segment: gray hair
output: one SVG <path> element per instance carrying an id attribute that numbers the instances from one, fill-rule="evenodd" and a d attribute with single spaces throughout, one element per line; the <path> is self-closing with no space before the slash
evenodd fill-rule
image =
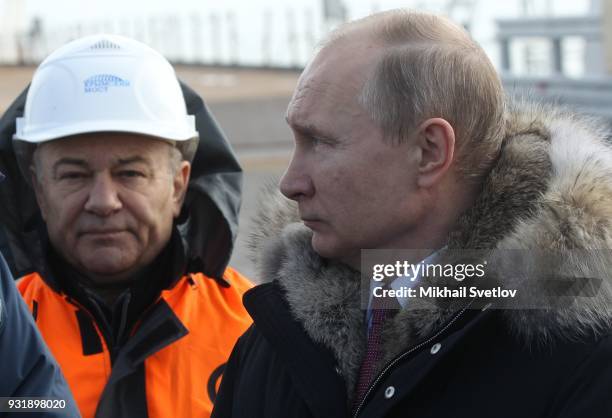
<path id="1" fill-rule="evenodd" d="M 368 30 L 375 42 L 379 42 L 384 50 L 377 66 L 364 85 L 359 100 L 374 120 L 383 130 L 386 137 L 398 141 L 406 140 L 416 127 L 428 118 L 439 117 L 448 121 L 455 130 L 457 167 L 467 178 L 480 178 L 488 169 L 500 150 L 505 119 L 503 91 L 499 77 L 483 49 L 471 39 L 468 33 L 447 19 L 430 14 L 401 10 L 393 10 L 380 13 L 343 25 L 332 34 L 323 48 L 341 41 L 355 31 Z"/>

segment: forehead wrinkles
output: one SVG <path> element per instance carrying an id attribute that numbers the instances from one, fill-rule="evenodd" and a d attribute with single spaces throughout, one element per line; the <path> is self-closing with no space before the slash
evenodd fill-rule
<path id="1" fill-rule="evenodd" d="M 309 77 L 305 80 L 301 80 L 289 104 L 287 112 L 287 117 L 289 121 L 301 120 L 305 119 L 307 114 L 312 113 L 312 110 L 318 101 L 322 101 L 326 93 L 326 86 L 330 86 L 329 82 L 317 80 L 313 77 Z"/>
<path id="2" fill-rule="evenodd" d="M 42 144 L 36 149 L 35 160 L 37 159 L 45 166 L 51 166 L 56 161 L 62 158 L 71 158 L 84 161 L 88 165 L 92 167 L 103 167 L 117 164 L 120 160 L 124 160 L 129 158 L 140 157 L 148 161 L 157 160 L 165 156 L 168 152 L 160 152 L 160 149 L 171 146 L 163 143 L 158 144 L 154 141 L 148 142 L 127 142 L 96 140 L 70 140 L 68 143 L 61 140 Z"/>
<path id="3" fill-rule="evenodd" d="M 306 126 L 313 125 L 331 129 L 329 125 L 338 126 L 342 124 L 338 117 L 342 116 L 348 119 L 362 118 L 364 114 L 362 107 L 358 100 L 358 91 L 354 91 L 350 84 L 325 78 L 318 75 L 314 77 L 309 77 L 299 84 L 287 109 L 287 120 L 290 125 Z"/>

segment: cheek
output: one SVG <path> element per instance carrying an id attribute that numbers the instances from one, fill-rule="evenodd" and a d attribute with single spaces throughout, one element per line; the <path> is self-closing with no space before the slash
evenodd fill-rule
<path id="1" fill-rule="evenodd" d="M 381 188 L 382 185 L 377 181 L 369 176 L 367 169 L 363 167 L 349 167 L 347 168 L 337 169 L 324 178 L 328 184 L 330 196 L 338 207 L 342 208 L 346 211 L 353 213 L 359 212 L 361 207 L 367 207 L 370 203 L 374 204 L 373 199 L 377 199 L 377 193 Z"/>
<path id="2" fill-rule="evenodd" d="M 329 177 L 329 184 L 334 188 L 330 192 L 331 200 L 328 205 L 336 205 L 333 209 L 338 216 L 337 221 L 345 225 L 352 234 L 359 234 L 366 230 L 379 229 L 384 224 L 397 220 L 389 218 L 400 218 L 408 211 L 414 197 L 414 191 L 410 187 L 409 179 L 404 178 L 406 175 L 405 170 L 392 170 L 387 161 L 385 165 L 376 167 L 369 164 L 350 171 L 339 170 L 336 176 Z"/>
<path id="3" fill-rule="evenodd" d="M 84 203 L 82 198 L 77 195 L 64 196 L 60 199 L 47 199 L 45 203 L 47 211 L 46 216 L 46 222 L 49 233 L 55 237 L 61 236 L 65 240 L 70 239 L 74 237 L 79 217 L 83 210 Z"/>
<path id="4" fill-rule="evenodd" d="M 152 193 L 149 196 L 141 195 L 132 196 L 124 201 L 125 209 L 137 224 L 140 235 L 146 234 L 147 238 L 150 234 L 154 236 L 166 235 L 172 224 L 173 216 L 172 217 L 173 207 L 169 194 L 166 198 L 166 193 L 160 193 L 158 194 Z"/>
<path id="5" fill-rule="evenodd" d="M 312 177 L 315 190 L 314 205 L 316 210 L 321 210 L 321 215 L 329 220 L 337 231 L 346 233 L 357 228 L 361 218 L 366 217 L 370 211 L 368 207 L 372 197 L 372 190 L 377 188 L 371 185 L 372 181 L 368 176 L 368 163 L 352 155 L 347 155 L 336 158 L 322 159 L 312 171 Z"/>

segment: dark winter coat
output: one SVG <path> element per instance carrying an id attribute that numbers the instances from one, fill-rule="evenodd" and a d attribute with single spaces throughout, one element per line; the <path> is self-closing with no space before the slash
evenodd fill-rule
<path id="1" fill-rule="evenodd" d="M 292 205 L 284 200 L 265 206 L 256 242 L 259 279 L 271 281 L 248 292 L 243 301 L 255 322 L 237 344 L 230 358 L 213 414 L 215 418 L 236 417 L 465 417 L 612 417 L 612 201 L 612 150 L 606 142 L 606 133 L 594 122 L 550 109 L 531 107 L 511 111 L 501 153 L 486 179 L 474 206 L 461 217 L 457 230 L 448 237 L 448 248 L 535 250 L 602 250 L 590 271 L 602 280 L 595 296 L 576 298 L 575 303 L 537 310 L 501 310 L 494 305 L 474 308 L 469 298 L 426 309 L 404 309 L 386 323 L 383 336 L 384 357 L 378 366 L 378 374 L 358 408 L 353 408 L 356 380 L 365 349 L 364 311 L 360 307 L 360 274 L 345 266 L 319 257 L 310 247 L 311 232 L 300 223 Z M 525 298 L 548 283 L 540 273 L 539 259 L 535 256 L 528 262 L 500 267 L 494 272 L 501 282 L 515 276 L 528 277 Z M 564 277 L 583 278 L 585 266 L 580 260 L 562 260 Z M 418 297 L 408 303 L 419 305 Z"/>
<path id="2" fill-rule="evenodd" d="M 0 397 L 41 397 L 65 402 L 65 408 L 46 411 L 10 413 L 10 416 L 29 417 L 80 417 L 71 393 L 58 365 L 47 348 L 40 335 L 30 313 L 17 290 L 4 259 L 0 254 Z M 59 402 L 54 406 L 62 406 Z M 0 416 L 6 416 L 1 411 Z"/>

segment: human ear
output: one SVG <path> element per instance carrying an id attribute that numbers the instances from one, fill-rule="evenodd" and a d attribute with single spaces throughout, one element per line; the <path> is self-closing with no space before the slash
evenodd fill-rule
<path id="1" fill-rule="evenodd" d="M 190 176 L 191 166 L 188 161 L 182 161 L 178 169 L 175 174 L 173 181 L 173 193 L 172 197 L 173 205 L 173 215 L 175 218 L 179 216 L 185 197 L 188 186 Z"/>
<path id="2" fill-rule="evenodd" d="M 421 158 L 418 164 L 418 174 L 417 183 L 420 187 L 429 188 L 435 185 L 448 171 L 453 160 L 455 148 L 455 136 L 453 127 L 444 119 L 440 118 L 430 118 L 421 124 L 418 130 L 417 145 L 420 149 Z"/>

